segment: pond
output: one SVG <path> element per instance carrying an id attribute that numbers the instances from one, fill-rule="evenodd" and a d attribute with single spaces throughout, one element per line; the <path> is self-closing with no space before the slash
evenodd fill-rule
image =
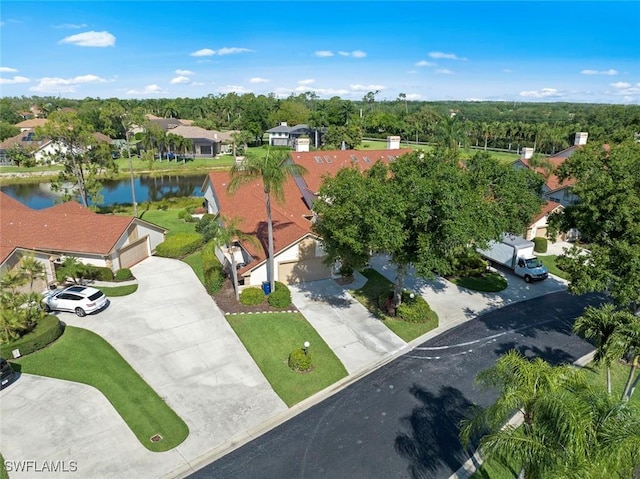
<path id="1" fill-rule="evenodd" d="M 167 175 L 158 177 L 142 176 L 134 178 L 136 200 L 139 204 L 149 201 L 158 201 L 166 198 L 175 197 L 202 196 L 201 188 L 207 175 Z M 0 190 L 33 209 L 41 209 L 49 207 L 60 202 L 60 195 L 52 190 L 49 182 L 37 183 L 17 184 L 2 186 Z M 102 191 L 103 201 L 100 205 L 107 206 L 118 204 L 132 203 L 131 182 L 129 178 L 120 180 L 111 180 L 103 181 L 103 187 Z"/>

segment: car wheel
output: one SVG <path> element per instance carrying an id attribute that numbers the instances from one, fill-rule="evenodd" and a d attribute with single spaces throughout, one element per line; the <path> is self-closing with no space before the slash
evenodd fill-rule
<path id="1" fill-rule="evenodd" d="M 51 307 L 47 304 L 44 304 L 44 310 L 46 313 L 50 313 L 52 311 Z"/>
<path id="2" fill-rule="evenodd" d="M 531 276 L 527 275 L 526 274 L 524 278 L 526 283 L 531 283 L 532 279 Z"/>
<path id="3" fill-rule="evenodd" d="M 78 307 L 75 310 L 76 315 L 80 317 L 82 317 L 86 316 L 86 313 L 82 308 Z"/>

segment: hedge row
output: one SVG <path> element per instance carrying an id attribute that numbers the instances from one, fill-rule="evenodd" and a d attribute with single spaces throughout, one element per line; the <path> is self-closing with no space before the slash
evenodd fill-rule
<path id="1" fill-rule="evenodd" d="M 224 272 L 222 267 L 215 254 L 215 245 L 212 241 L 203 246 L 201 260 L 203 270 L 205 287 L 210 294 L 216 294 L 221 288 L 224 282 Z"/>
<path id="2" fill-rule="evenodd" d="M 181 258 L 197 250 L 202 244 L 202 236 L 197 233 L 191 233 L 181 232 L 168 237 L 165 241 L 159 244 L 156 249 L 157 256 L 172 258 Z"/>
<path id="3" fill-rule="evenodd" d="M 547 238 L 541 237 L 534 237 L 532 241 L 534 242 L 534 251 L 538 253 L 546 253 L 548 248 L 548 242 Z"/>
<path id="4" fill-rule="evenodd" d="M 4 344 L 0 346 L 0 355 L 5 358 L 13 358 L 13 350 L 18 349 L 21 355 L 26 355 L 41 349 L 45 347 L 57 339 L 63 332 L 64 328 L 57 316 L 49 315 L 39 321 L 32 331 L 18 339 L 10 343 Z"/>
<path id="5" fill-rule="evenodd" d="M 291 293 L 287 285 L 283 283 L 276 281 L 275 284 L 275 289 L 268 297 L 268 302 L 272 307 L 277 308 L 286 308 L 290 306 L 291 302 Z"/>

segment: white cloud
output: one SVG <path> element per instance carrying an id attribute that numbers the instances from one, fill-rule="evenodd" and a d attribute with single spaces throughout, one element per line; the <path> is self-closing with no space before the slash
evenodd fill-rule
<path id="1" fill-rule="evenodd" d="M 623 89 L 631 87 L 631 84 L 626 82 L 617 82 L 611 84 L 612 87 L 620 89 Z"/>
<path id="2" fill-rule="evenodd" d="M 422 98 L 422 94 L 412 93 L 410 94 L 406 94 L 406 99 L 409 101 L 419 100 Z"/>
<path id="3" fill-rule="evenodd" d="M 366 52 L 359 50 L 352 51 L 352 52 L 341 50 L 337 52 L 339 56 L 358 58 L 363 58 L 367 56 Z M 316 56 L 334 56 L 333 52 L 327 51 L 323 51 L 319 52 L 315 52 Z"/>
<path id="4" fill-rule="evenodd" d="M 88 74 L 70 78 L 46 77 L 40 79 L 38 84 L 30 88 L 31 91 L 58 93 L 71 93 L 75 92 L 77 87 L 82 84 L 104 83 L 108 81 L 96 75 Z"/>
<path id="5" fill-rule="evenodd" d="M 342 56 L 349 56 L 350 54 L 349 52 L 345 51 L 338 51 L 338 54 Z"/>
<path id="6" fill-rule="evenodd" d="M 352 52 L 351 51 L 351 56 L 355 58 L 363 58 L 367 56 L 366 52 L 360 50 L 356 50 Z"/>
<path id="7" fill-rule="evenodd" d="M 6 67 L 0 67 L 0 73 L 13 72 L 17 72 L 18 70 L 14 68 Z"/>
<path id="8" fill-rule="evenodd" d="M 143 90 L 136 90 L 132 89 L 125 92 L 129 95 L 142 95 L 153 94 L 155 95 L 168 93 L 159 86 L 155 84 L 144 86 Z"/>
<path id="9" fill-rule="evenodd" d="M 195 73 L 193 71 L 187 70 L 178 69 L 174 72 L 178 75 L 183 76 L 194 75 Z"/>
<path id="10" fill-rule="evenodd" d="M 326 50 L 320 50 L 322 51 L 317 51 L 315 52 L 315 56 L 320 57 L 330 57 L 334 56 L 334 53 L 332 51 Z"/>
<path id="11" fill-rule="evenodd" d="M 634 100 L 634 98 L 630 99 L 632 100 L 627 99 L 633 96 L 640 95 L 640 81 L 634 85 L 626 82 L 617 82 L 610 85 L 617 90 L 611 93 L 618 95 L 626 95 L 625 101 L 629 102 Z"/>
<path id="12" fill-rule="evenodd" d="M 315 80 L 313 79 L 302 79 L 304 80 L 299 80 L 298 83 L 300 85 L 309 85 L 315 82 Z"/>
<path id="13" fill-rule="evenodd" d="M 217 55 L 221 56 L 226 55 L 244 53 L 249 52 L 253 52 L 253 50 L 247 48 L 231 47 L 223 47 L 218 50 L 214 50 L 207 48 L 196 51 L 189 55 L 197 57 L 204 56 L 210 56 Z"/>
<path id="14" fill-rule="evenodd" d="M 254 84 L 263 83 L 269 82 L 270 80 L 264 78 L 258 77 L 254 77 L 250 79 L 249 82 Z"/>
<path id="15" fill-rule="evenodd" d="M 88 27 L 88 25 L 83 23 L 84 24 L 77 24 L 65 23 L 67 24 L 62 24 L 54 26 L 54 28 L 59 29 L 77 29 L 84 28 Z"/>
<path id="16" fill-rule="evenodd" d="M 541 90 L 537 90 L 523 91 L 520 92 L 520 96 L 534 98 L 548 98 L 561 97 L 565 95 L 554 88 L 542 88 Z"/>
<path id="17" fill-rule="evenodd" d="M 234 92 L 239 94 L 250 93 L 251 93 L 251 90 L 239 85 L 225 85 L 225 86 L 218 88 L 217 91 L 221 93 L 232 93 Z"/>
<path id="18" fill-rule="evenodd" d="M 509 69 L 503 69 L 503 71 L 502 69 L 503 73 L 513 73 L 513 70 Z"/>
<path id="19" fill-rule="evenodd" d="M 203 86 L 206 84 L 202 82 L 192 82 L 191 85 L 194 86 Z"/>
<path id="20" fill-rule="evenodd" d="M 434 52 L 431 52 L 427 55 L 431 58 L 437 59 L 458 60 L 467 60 L 467 59 L 463 57 L 458 57 L 456 54 L 452 53 L 436 52 L 438 51 Z"/>
<path id="21" fill-rule="evenodd" d="M 356 84 L 352 84 L 351 83 L 350 88 L 355 91 L 362 91 L 366 92 L 380 90 L 384 90 L 386 86 L 382 85 L 371 84 L 369 85 Z"/>
<path id="22" fill-rule="evenodd" d="M 420 67 L 429 67 L 437 65 L 435 64 L 437 63 L 427 61 L 425 60 L 421 60 L 417 62 L 416 61 L 415 66 Z"/>
<path id="23" fill-rule="evenodd" d="M 30 81 L 29 78 L 21 76 L 15 76 L 12 78 L 0 78 L 0 84 L 12 84 L 27 83 Z"/>
<path id="24" fill-rule="evenodd" d="M 604 70 L 600 71 L 591 69 L 585 69 L 580 72 L 580 73 L 584 75 L 604 75 L 613 76 L 618 75 L 618 71 L 614 69 Z"/>
<path id="25" fill-rule="evenodd" d="M 441 69 L 437 69 L 436 72 L 437 74 L 448 75 L 452 75 L 455 73 L 451 70 L 442 68 Z"/>
<path id="26" fill-rule="evenodd" d="M 210 56 L 215 55 L 215 51 L 211 49 L 206 48 L 191 53 L 190 55 L 196 57 L 206 56 Z"/>
<path id="27" fill-rule="evenodd" d="M 187 77 L 185 76 L 177 76 L 170 80 L 170 84 L 183 84 L 191 82 L 189 81 L 191 80 Z"/>
<path id="28" fill-rule="evenodd" d="M 69 36 L 60 41 L 61 44 L 71 44 L 86 47 L 106 47 L 115 46 L 116 37 L 107 31 L 98 32 L 91 31 Z"/>

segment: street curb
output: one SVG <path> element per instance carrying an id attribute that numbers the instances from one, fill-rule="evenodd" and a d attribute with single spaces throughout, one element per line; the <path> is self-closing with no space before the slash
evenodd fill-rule
<path id="1" fill-rule="evenodd" d="M 454 474 L 449 477 L 449 479 L 469 479 L 480 467 L 484 461 L 481 451 L 479 449 L 474 452 L 473 456 L 464 463 Z M 595 350 L 581 357 L 572 363 L 573 365 L 581 368 L 593 361 L 596 352 Z M 512 425 L 519 426 L 522 422 L 522 413 L 516 413 L 507 423 L 504 427 L 508 425 Z"/>

